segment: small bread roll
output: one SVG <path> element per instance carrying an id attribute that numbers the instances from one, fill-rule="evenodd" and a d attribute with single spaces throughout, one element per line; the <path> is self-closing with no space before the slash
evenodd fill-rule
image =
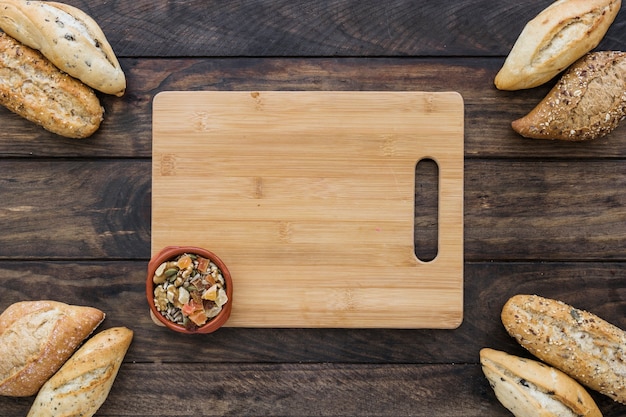
<path id="1" fill-rule="evenodd" d="M 53 133 L 69 138 L 82 139 L 90 136 L 98 130 L 103 119 L 104 110 L 93 90 L 78 80 L 59 70 L 37 51 L 17 41 L 4 33 L 0 32 L 0 104 L 17 114 Z"/>
<path id="2" fill-rule="evenodd" d="M 559 369 L 584 385 L 626 405 L 626 332 L 591 313 L 577 309 L 560 301 L 532 295 L 516 295 L 507 301 L 501 313 L 502 322 L 508 333 L 537 358 Z"/>
<path id="3" fill-rule="evenodd" d="M 621 6 L 621 0 L 558 0 L 551 4 L 526 25 L 516 41 L 503 66 L 495 78 L 495 86 L 502 90 L 516 90 L 532 88 L 543 84 L 553 78 L 578 59 L 598 45 L 613 22 Z"/>
<path id="4" fill-rule="evenodd" d="M 518 133 L 526 138 L 577 141 L 593 140 L 605 136 L 616 128 L 626 114 L 626 52 L 602 51 L 587 54 L 573 65 L 539 104 L 527 115 L 512 122 L 511 127 Z"/>
<path id="5" fill-rule="evenodd" d="M 46 417 L 73 416 L 90 417 L 94 415 L 107 398 L 133 337 L 133 331 L 123 327 L 115 327 L 103 331 L 95 335 L 84 344 L 61 368 L 55 375 L 46 382 L 37 395 L 27 417 Z"/>
<path id="6" fill-rule="evenodd" d="M 98 24 L 89 16 L 80 9 L 66 4 L 48 1 L 0 0 L 0 28 L 12 37 L 34 49 L 38 50 L 58 68 L 95 89 L 104 93 L 120 96 L 124 94 L 126 87 L 126 79 L 112 48 Z"/>
<path id="7" fill-rule="evenodd" d="M 559 370 L 536 361 L 519 357 L 485 347 L 480 352 L 480 359 L 483 371 L 500 402 L 517 417 L 602 417 L 601 413 L 593 399 L 585 389 L 573 379 Z"/>
<path id="8" fill-rule="evenodd" d="M 0 316 L 0 395 L 9 396 L 30 396 L 36 394 L 41 387 L 63 364 L 72 354 L 82 341 L 89 336 L 105 317 L 104 313 L 96 308 L 70 305 L 54 301 L 26 301 L 12 304 Z"/>

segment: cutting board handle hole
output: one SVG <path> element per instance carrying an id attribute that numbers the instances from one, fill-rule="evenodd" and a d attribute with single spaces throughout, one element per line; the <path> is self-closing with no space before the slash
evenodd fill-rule
<path id="1" fill-rule="evenodd" d="M 423 262 L 429 262 L 435 259 L 438 253 L 438 222 L 439 168 L 437 163 L 433 159 L 427 158 L 417 162 L 415 170 L 414 237 L 414 249 L 416 257 Z"/>

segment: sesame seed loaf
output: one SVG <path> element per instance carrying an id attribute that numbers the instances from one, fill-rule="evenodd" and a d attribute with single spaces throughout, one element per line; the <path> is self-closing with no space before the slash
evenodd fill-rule
<path id="1" fill-rule="evenodd" d="M 584 385 L 605 395 L 620 403 L 626 404 L 626 332 L 591 313 L 577 309 L 560 301 L 533 295 L 516 295 L 507 301 L 501 313 L 502 322 L 508 333 L 533 355 L 550 365 L 561 370 Z"/>
<path id="2" fill-rule="evenodd" d="M 93 416 L 105 401 L 116 378 L 126 353 L 132 341 L 133 332 L 125 327 L 114 327 L 100 332 L 85 342 L 59 370 L 56 374 L 45 383 L 35 398 L 27 417 L 47 417 L 74 416 L 89 417 Z"/>
<path id="3" fill-rule="evenodd" d="M 480 351 L 480 360 L 483 371 L 500 402 L 516 416 L 569 417 L 602 417 L 601 413 L 591 396 L 579 383 L 561 371 L 540 362 L 516 356 L 489 348 L 485 348 Z"/>
<path id="4" fill-rule="evenodd" d="M 497 88 L 503 90 L 516 90 L 536 87 L 552 79 L 578 59 L 598 45 L 613 22 L 621 6 L 621 0 L 557 0 L 541 12 L 525 26 L 506 59 L 494 82 Z"/>
<path id="5" fill-rule="evenodd" d="M 100 127 L 104 111 L 97 96 L 92 89 L 58 69 L 37 51 L 21 43 L 4 33 L 0 32 L 0 104 L 17 114 L 41 126 L 51 132 L 69 138 L 84 138 L 93 134 Z"/>
<path id="6" fill-rule="evenodd" d="M 93 88 L 104 93 L 120 96 L 124 94 L 126 87 L 126 79 L 112 48 L 98 24 L 82 10 L 67 4 L 49 1 L 0 0 L 0 29 L 24 44 L 39 51 L 58 68 Z"/>
<path id="7" fill-rule="evenodd" d="M 72 354 L 83 340 L 88 337 L 103 320 L 105 316 L 103 312 L 92 307 L 74 306 L 54 301 L 24 301 L 10 305 L 0 316 L 0 395 L 9 396 L 30 396 L 36 394 L 41 387 L 62 365 Z"/>
<path id="8" fill-rule="evenodd" d="M 602 51 L 587 54 L 572 66 L 539 104 L 527 115 L 512 122 L 512 129 L 527 138 L 578 141 L 590 140 L 602 137 L 614 130 L 626 114 L 626 53 L 614 51 Z"/>

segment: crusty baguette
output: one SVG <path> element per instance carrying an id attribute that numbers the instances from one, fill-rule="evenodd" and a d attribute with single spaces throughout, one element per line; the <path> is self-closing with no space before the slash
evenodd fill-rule
<path id="1" fill-rule="evenodd" d="M 98 98 L 92 89 L 58 69 L 37 51 L 21 43 L 4 33 L 0 32 L 0 104 L 17 114 L 41 126 L 49 131 L 62 136 L 79 139 L 91 136 L 99 127 L 103 118 L 103 109 Z"/>
<path id="2" fill-rule="evenodd" d="M 104 319 L 104 313 L 96 308 L 70 305 L 54 301 L 25 301 L 12 304 L 0 316 L 0 395 L 11 396 L 30 396 L 36 394 L 41 387 L 63 364 L 72 354 L 84 339 L 88 337 Z"/>
<path id="3" fill-rule="evenodd" d="M 525 26 L 507 57 L 503 66 L 494 79 L 496 87 L 502 90 L 516 90 L 536 87 L 552 79 L 574 62 L 599 44 L 614 20 L 621 6 L 621 0 L 557 0 L 541 12 Z"/>
<path id="4" fill-rule="evenodd" d="M 502 321 L 508 333 L 537 358 L 559 369 L 588 387 L 610 397 L 616 401 L 626 404 L 626 332 L 591 313 L 577 309 L 560 301 L 533 295 L 516 295 L 508 300 L 501 313 Z"/>
<path id="5" fill-rule="evenodd" d="M 500 402 L 517 417 L 602 417 L 601 413 L 593 399 L 589 394 L 580 384 L 570 377 L 557 369 L 536 361 L 516 356 L 500 351 L 484 347 L 480 352 L 480 359 L 483 371 Z"/>
<path id="6" fill-rule="evenodd" d="M 48 1 L 0 0 L 0 29 L 21 42 L 39 51 L 60 69 L 95 89 L 105 93 L 119 96 L 123 95 L 126 88 L 126 79 L 112 48 L 98 24 L 82 10 L 66 4 Z"/>
<path id="7" fill-rule="evenodd" d="M 518 133 L 526 138 L 576 141 L 592 140 L 605 136 L 617 127 L 626 114 L 626 53 L 614 51 L 602 51 L 587 54 L 573 65 L 539 104 L 527 115 L 512 122 L 511 127 Z"/>
<path id="8" fill-rule="evenodd" d="M 37 395 L 27 417 L 92 417 L 107 398 L 133 337 L 133 332 L 125 327 L 114 327 L 103 331 L 90 338 L 63 366 L 55 375 L 46 382 Z"/>

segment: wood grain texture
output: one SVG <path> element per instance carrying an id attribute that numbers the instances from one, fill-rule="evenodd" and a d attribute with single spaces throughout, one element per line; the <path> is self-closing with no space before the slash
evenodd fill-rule
<path id="1" fill-rule="evenodd" d="M 626 182 L 620 160 L 592 160 L 585 162 L 550 160 L 509 162 L 505 160 L 479 160 L 466 162 L 465 197 L 465 261 L 498 260 L 541 260 L 564 261 L 620 260 L 626 257 L 624 222 L 626 218 L 623 190 Z M 4 233 L 0 234 L 0 258 L 36 259 L 40 258 L 77 259 L 146 259 L 150 256 L 151 160 L 42 160 L 0 159 L 0 168 L 6 177 L 0 179 L 0 217 L 4 223 Z M 429 243 L 431 238 L 417 233 L 415 247 Z"/>
<path id="2" fill-rule="evenodd" d="M 251 0 L 238 2 L 204 1 L 103 1 L 99 2 L 68 0 L 68 2 L 87 11 L 99 22 L 116 53 L 122 57 L 146 56 L 151 57 L 222 57 L 245 56 L 249 57 L 332 56 L 502 56 L 507 54 L 526 22 L 550 4 L 549 0 L 500 1 L 496 4 L 487 0 L 465 0 L 446 3 L 395 0 L 382 3 L 376 0 L 290 1 L 286 0 L 274 1 Z M 626 36 L 622 23 L 618 22 L 608 33 L 602 47 L 606 49 L 618 49 L 626 43 Z"/>
<path id="3" fill-rule="evenodd" d="M 385 92 L 178 92 L 161 93 L 154 101 L 152 193 L 152 255 L 167 246 L 188 245 L 207 248 L 220 256 L 234 277 L 236 292 L 228 327 L 337 327 L 454 328 L 462 321 L 463 205 L 463 100 L 457 93 Z M 439 167 L 439 250 L 435 260 L 425 263 L 416 257 L 414 244 L 415 166 L 423 157 L 436 160 Z M 272 289 L 269 300 L 261 288 Z"/>
<path id="4" fill-rule="evenodd" d="M 3 296 L 0 300 L 0 311 L 14 302 L 31 299 L 54 299 L 65 302 L 94 306 L 106 312 L 107 316 L 101 328 L 129 325 L 135 332 L 133 345 L 126 358 L 129 363 L 161 362 L 166 363 L 228 363 L 234 366 L 240 363 L 320 363 L 419 364 L 477 363 L 480 348 L 486 346 L 520 354 L 524 351 L 506 332 L 500 321 L 500 311 L 507 299 L 516 293 L 536 293 L 547 297 L 560 298 L 572 305 L 591 311 L 622 328 L 626 327 L 626 289 L 623 264 L 619 262 L 568 263 L 504 262 L 467 263 L 465 269 L 465 310 L 463 324 L 455 331 L 426 329 L 418 330 L 370 329 L 270 329 L 224 328 L 207 337 L 183 337 L 156 326 L 150 321 L 144 288 L 147 265 L 142 261 L 46 261 L 19 262 L 0 260 L 0 290 Z M 197 350 L 208 354 L 197 357 Z"/>
<path id="5" fill-rule="evenodd" d="M 95 136 L 83 142 L 59 138 L 0 108 L 0 311 L 17 300 L 50 298 L 98 307 L 108 313 L 102 328 L 124 325 L 135 329 L 135 338 L 113 390 L 98 416 L 183 416 L 202 415 L 297 416 L 326 415 L 509 416 L 482 377 L 478 362 L 479 349 L 487 346 L 523 356 L 527 353 L 508 336 L 499 320 L 499 311 L 509 296 L 522 292 L 557 298 L 592 312 L 626 329 L 626 253 L 624 196 L 626 144 L 626 126 L 595 142 L 571 144 L 523 139 L 510 130 L 510 122 L 528 112 L 545 96 L 551 84 L 523 92 L 498 92 L 492 81 L 526 21 L 553 1 L 521 0 L 388 1 L 290 1 L 67 0 L 93 16 L 104 29 L 128 77 L 128 93 L 122 98 L 99 96 L 106 110 L 104 123 Z M 311 91 L 459 91 L 465 102 L 465 204 L 464 321 L 457 330 L 331 329 L 271 329 L 225 328 L 207 337 L 187 338 L 156 328 L 148 317 L 143 285 L 150 252 L 152 119 L 152 100 L 160 91 L 203 91 L 298 90 Z M 626 44 L 626 13 L 622 10 L 598 49 L 621 50 Z M 25 416 L 33 398 L 0 398 L 0 416 Z M 624 416 L 625 407 L 594 394 L 604 416 Z M 431 221 L 416 208 L 416 223 L 430 226 Z M 418 187 L 415 192 L 432 200 L 432 192 Z"/>
<path id="6" fill-rule="evenodd" d="M 463 96 L 465 107 L 465 158 L 522 158 L 529 159 L 552 158 L 619 158 L 626 154 L 626 126 L 620 126 L 607 137 L 588 143 L 564 143 L 560 141 L 539 141 L 522 138 L 510 128 L 510 122 L 530 111 L 546 94 L 549 86 L 521 92 L 502 92 L 493 87 L 493 79 L 503 61 L 499 58 L 448 58 L 444 61 L 438 59 L 405 57 L 407 58 L 352 58 L 332 59 L 280 58 L 260 59 L 250 58 L 216 59 L 122 59 L 121 64 L 126 72 L 129 86 L 127 94 L 123 98 L 100 97 L 105 110 L 105 121 L 93 137 L 79 141 L 55 136 L 0 107 L 3 128 L 0 132 L 0 157 L 94 157 L 149 158 L 151 154 L 152 99 L 160 92 L 173 90 L 202 91 L 298 90 L 305 91 L 457 91 Z"/>

